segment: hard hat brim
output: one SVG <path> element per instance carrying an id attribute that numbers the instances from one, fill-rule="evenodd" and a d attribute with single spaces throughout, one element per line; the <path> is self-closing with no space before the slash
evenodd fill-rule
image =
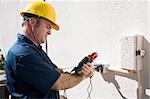
<path id="1" fill-rule="evenodd" d="M 51 22 L 51 25 L 53 29 L 58 30 L 59 30 L 59 26 L 53 22 Z"/>

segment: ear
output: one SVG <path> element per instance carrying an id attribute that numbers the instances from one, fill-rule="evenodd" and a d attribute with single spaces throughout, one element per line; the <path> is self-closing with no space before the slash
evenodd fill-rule
<path id="1" fill-rule="evenodd" d="M 36 24 L 37 23 L 35 18 L 31 17 L 29 20 L 29 24 L 32 26 L 35 26 Z"/>

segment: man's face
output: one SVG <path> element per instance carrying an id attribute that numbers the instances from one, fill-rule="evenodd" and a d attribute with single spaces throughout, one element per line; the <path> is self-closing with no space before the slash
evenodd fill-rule
<path id="1" fill-rule="evenodd" d="M 35 30 L 34 33 L 36 36 L 37 43 L 40 44 L 46 42 L 47 36 L 51 34 L 51 25 L 50 21 L 49 21 L 45 19 L 41 18 L 39 23 L 35 26 Z"/>

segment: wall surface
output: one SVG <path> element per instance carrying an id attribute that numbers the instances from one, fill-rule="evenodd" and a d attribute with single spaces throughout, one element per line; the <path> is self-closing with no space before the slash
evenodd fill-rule
<path id="1" fill-rule="evenodd" d="M 84 56 L 89 54 L 95 51 L 99 53 L 99 58 L 95 61 L 98 63 L 102 63 L 109 64 L 113 67 L 117 69 L 121 68 L 120 60 L 120 50 L 121 44 L 120 39 L 122 35 L 135 35 L 137 34 L 145 36 L 145 45 L 146 55 L 144 59 L 144 88 L 150 88 L 150 61 L 150 49 L 149 45 L 150 37 L 150 1 L 146 0 L 102 0 L 95 0 L 71 1 L 67 0 L 63 1 L 55 1 L 45 0 L 51 3 L 55 7 L 57 15 L 57 22 L 60 26 L 60 31 L 53 30 L 51 35 L 48 38 L 48 54 L 51 59 L 58 67 L 65 68 L 69 70 L 78 65 L 78 63 Z M 124 99 L 137 99 L 137 88 L 138 86 L 136 81 L 125 77 L 117 76 L 112 76 L 111 79 L 107 80 L 99 73 L 95 72 L 95 74 L 92 80 L 92 88 L 91 99 L 122 99 L 124 96 Z M 16 39 L 17 32 L 21 32 L 21 25 L 22 19 L 19 14 L 19 13 L 29 2 L 34 0 L 1 0 L 0 3 L 0 46 L 5 54 L 9 48 L 13 43 Z M 88 94 L 87 92 L 87 88 L 89 84 L 89 78 L 75 87 L 67 90 L 67 95 L 69 99 L 87 99 Z M 143 99 L 148 99 L 147 95 Z"/>

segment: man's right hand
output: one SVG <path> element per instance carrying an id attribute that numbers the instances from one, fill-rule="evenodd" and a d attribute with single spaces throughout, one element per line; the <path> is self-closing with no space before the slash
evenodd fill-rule
<path id="1" fill-rule="evenodd" d="M 87 62 L 89 63 L 83 65 L 82 69 L 82 73 L 83 79 L 85 79 L 89 77 L 92 77 L 94 74 L 94 69 L 91 63 Z"/>

